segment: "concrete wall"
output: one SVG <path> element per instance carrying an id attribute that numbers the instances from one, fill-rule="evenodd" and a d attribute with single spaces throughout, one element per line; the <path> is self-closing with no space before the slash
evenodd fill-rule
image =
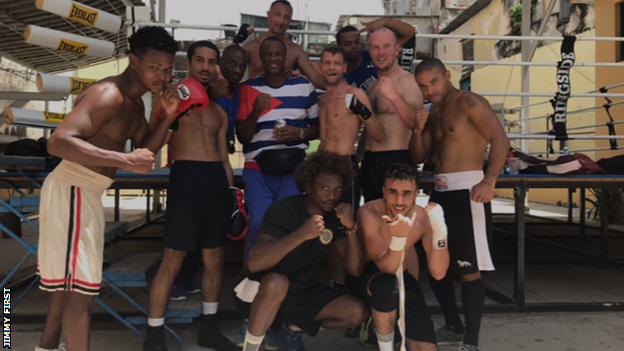
<path id="1" fill-rule="evenodd" d="M 452 34 L 477 35 L 505 35 L 509 32 L 510 26 L 510 21 L 507 11 L 501 0 L 495 0 L 471 19 L 455 30 Z M 437 42 L 437 57 L 443 60 L 462 60 L 462 47 L 461 40 L 455 39 L 444 39 Z M 498 59 L 495 49 L 496 41 L 488 40 L 474 40 L 474 59 L 478 61 L 489 61 Z M 452 71 L 453 81 L 457 86 L 461 75 L 461 66 L 449 67 Z M 475 69 L 479 69 L 483 66 L 476 66 Z"/>
<path id="2" fill-rule="evenodd" d="M 387 2 L 385 10 L 385 15 L 428 15 L 439 16 L 441 9 L 441 0 L 391 0 Z"/>
<path id="3" fill-rule="evenodd" d="M 0 91 L 33 92 L 37 92 L 35 81 L 36 76 L 34 72 L 20 65 L 5 58 L 1 58 L 0 67 Z M 30 138 L 37 139 L 43 136 L 43 129 L 19 127 L 4 124 L 3 118 L 0 122 L 0 145 L 2 150 L 4 150 L 4 146 L 10 142 L 23 138 Z M 32 101 L 23 106 L 21 105 L 16 107 L 37 110 L 43 110 L 45 106 L 44 102 L 38 101 Z M 8 100 L 0 100 L 0 114 L 4 114 L 4 109 L 12 105 L 14 101 Z"/>
<path id="4" fill-rule="evenodd" d="M 596 17 L 600 19 L 596 24 L 596 36 L 604 36 L 608 37 L 621 36 L 624 34 L 620 32 L 621 18 L 620 6 L 621 0 L 601 0 L 595 2 Z M 620 67 L 614 68 L 604 67 L 596 68 L 596 88 L 618 84 L 624 82 L 624 68 Z M 608 41 L 595 42 L 596 58 L 597 62 L 622 62 L 623 58 L 619 57 L 619 43 Z M 611 114 L 615 120 L 620 120 L 624 119 L 624 107 L 620 105 L 611 108 Z M 622 154 L 621 150 L 615 151 L 603 151 L 597 152 L 597 159 L 611 157 Z M 608 117 L 604 110 L 598 110 L 596 117 L 596 123 L 605 123 L 609 121 Z M 595 142 L 598 148 L 609 147 L 608 140 Z M 624 125 L 616 125 L 616 131 L 618 135 L 624 135 Z M 607 128 L 598 128 L 596 134 L 599 135 L 608 135 Z M 624 93 L 624 87 L 608 91 L 614 93 Z M 604 99 L 596 99 L 596 104 L 604 104 Z M 618 145 L 624 145 L 624 142 L 618 141 Z M 621 99 L 613 99 L 616 101 Z"/>

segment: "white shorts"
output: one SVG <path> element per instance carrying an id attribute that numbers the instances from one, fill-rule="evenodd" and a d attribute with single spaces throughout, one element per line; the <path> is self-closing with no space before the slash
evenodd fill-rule
<path id="1" fill-rule="evenodd" d="M 64 160 L 47 176 L 41 191 L 40 216 L 40 232 L 38 252 L 38 271 L 41 277 L 40 288 L 47 291 L 73 291 L 88 295 L 99 295 L 102 276 L 105 221 L 101 198 L 104 191 L 112 184 L 113 180 L 76 163 Z"/>

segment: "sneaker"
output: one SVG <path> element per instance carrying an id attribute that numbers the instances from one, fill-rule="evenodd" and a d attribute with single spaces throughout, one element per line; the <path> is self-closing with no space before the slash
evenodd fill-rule
<path id="1" fill-rule="evenodd" d="M 357 327 L 350 328 L 344 333 L 344 337 L 350 339 L 354 339 L 359 338 L 359 337 L 361 326 L 359 326 Z"/>
<path id="2" fill-rule="evenodd" d="M 301 336 L 302 332 L 295 332 L 288 328 L 283 324 L 279 332 L 280 333 L 275 334 L 278 347 L 282 351 L 306 351 L 304 346 L 302 340 Z"/>
<path id="3" fill-rule="evenodd" d="M 192 280 L 188 282 L 187 283 L 184 287 L 186 291 L 187 294 L 196 294 L 201 292 L 201 287 L 194 281 Z"/>
<path id="4" fill-rule="evenodd" d="M 168 351 L 165 343 L 164 334 L 164 325 L 155 327 L 148 326 L 147 333 L 144 342 L 143 347 L 143 351 Z"/>
<path id="5" fill-rule="evenodd" d="M 174 301 L 183 301 L 188 299 L 188 294 L 185 288 L 181 286 L 178 286 L 174 285 L 171 292 L 170 299 Z"/>
<path id="6" fill-rule="evenodd" d="M 217 351 L 237 351 L 239 347 L 220 332 L 217 325 L 217 318 L 216 313 L 212 315 L 201 315 L 200 318 L 201 322 L 198 340 L 198 344 L 203 347 L 211 348 Z"/>
<path id="7" fill-rule="evenodd" d="M 447 345 L 462 345 L 464 338 L 464 332 L 460 333 L 456 333 L 450 326 L 445 325 L 436 331 L 436 338 L 437 344 L 442 346 Z"/>
<path id="8" fill-rule="evenodd" d="M 249 321 L 247 318 L 243 319 L 243 323 L 239 332 L 236 336 L 235 339 L 235 343 L 237 347 L 241 347 L 241 349 L 244 345 L 246 333 Z"/>
<path id="9" fill-rule="evenodd" d="M 374 325 L 373 318 L 369 317 L 368 321 L 367 321 L 361 325 L 359 337 L 362 344 L 366 346 L 375 346 L 378 344 L 376 334 L 374 329 Z"/>
<path id="10" fill-rule="evenodd" d="M 473 345 L 465 344 L 463 344 L 463 345 L 459 347 L 459 351 L 479 351 L 478 347 Z"/>
<path id="11" fill-rule="evenodd" d="M 64 343 L 60 343 L 58 347 L 54 349 L 45 349 L 39 346 L 37 346 L 35 347 L 35 351 L 67 351 L 66 344 Z"/>
<path id="12" fill-rule="evenodd" d="M 277 339 L 277 335 L 270 329 L 266 332 L 264 340 L 264 346 L 265 350 L 270 351 L 280 350 L 278 344 Z"/>

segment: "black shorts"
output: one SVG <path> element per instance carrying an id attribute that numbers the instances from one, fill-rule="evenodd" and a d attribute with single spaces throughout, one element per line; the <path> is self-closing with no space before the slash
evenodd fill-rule
<path id="1" fill-rule="evenodd" d="M 418 281 L 410 274 L 406 270 L 403 277 L 404 281 L 405 295 L 405 314 L 406 334 L 407 338 L 416 341 L 436 344 L 436 340 L 433 323 L 428 309 L 425 300 L 423 292 Z M 380 272 L 374 262 L 368 262 L 359 277 L 348 275 L 346 279 L 346 286 L 349 293 L 364 300 L 370 305 L 370 297 L 368 293 L 368 286 L 371 279 L 378 274 L 386 274 Z"/>
<path id="2" fill-rule="evenodd" d="M 349 156 L 349 161 L 351 165 L 351 169 L 355 172 L 355 177 L 352 182 L 351 187 L 343 189 L 342 195 L 339 201 L 341 203 L 348 203 L 352 205 L 355 220 L 356 214 L 360 204 L 361 195 L 360 172 L 356 154 Z"/>
<path id="3" fill-rule="evenodd" d="M 404 163 L 409 165 L 413 165 L 410 155 L 408 150 L 392 150 L 394 151 L 370 152 L 366 152 L 361 167 L 361 186 L 366 203 L 367 202 L 384 197 L 383 196 L 382 187 L 384 184 L 385 174 L 392 165 L 399 163 Z"/>
<path id="4" fill-rule="evenodd" d="M 314 336 L 318 333 L 322 321 L 315 321 L 315 319 L 325 306 L 345 294 L 335 289 L 323 285 L 317 284 L 310 285 L 305 287 L 291 284 L 288 292 L 273 322 L 271 327 L 274 331 L 278 331 L 282 323 L 289 323 L 295 325 L 310 336 Z M 234 298 L 237 308 L 245 318 L 249 318 L 252 302 L 242 301 L 235 292 Z M 240 275 L 236 280 L 235 286 L 245 279 L 244 275 Z"/>
<path id="5" fill-rule="evenodd" d="M 165 224 L 164 241 L 165 247 L 179 251 L 192 252 L 199 248 L 217 248 L 224 245 L 231 227 L 232 199 L 226 174 L 222 162 L 182 161 L 174 161 L 170 173 L 170 184 L 167 195 L 167 208 L 165 216 Z"/>
<path id="6" fill-rule="evenodd" d="M 429 201 L 440 204 L 443 208 L 448 232 L 448 247 L 450 259 L 449 269 L 456 274 L 463 275 L 484 271 L 494 270 L 489 251 L 487 240 L 487 234 L 491 227 L 491 216 L 486 215 L 484 204 L 472 202 L 470 196 L 470 190 L 453 190 L 451 191 L 433 191 Z M 484 257 L 479 257 L 476 245 L 480 245 L 479 250 Z"/>

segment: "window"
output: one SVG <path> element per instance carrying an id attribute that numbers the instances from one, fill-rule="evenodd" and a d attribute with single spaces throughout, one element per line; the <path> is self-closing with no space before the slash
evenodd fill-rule
<path id="1" fill-rule="evenodd" d="M 463 61 L 474 61 L 474 39 L 465 39 L 461 41 L 462 45 L 462 57 Z M 462 81 L 467 78 L 469 78 L 471 74 L 474 70 L 474 65 L 463 65 L 462 70 L 462 75 L 459 81 Z"/>

